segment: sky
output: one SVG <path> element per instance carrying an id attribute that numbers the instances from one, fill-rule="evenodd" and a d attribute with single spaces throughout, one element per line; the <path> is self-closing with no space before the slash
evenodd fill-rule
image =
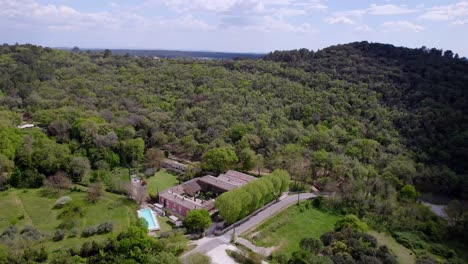
<path id="1" fill-rule="evenodd" d="M 242 52 L 264 52 L 302 48 L 317 50 L 333 45 L 365 40 L 415 48 L 424 46 L 450 50 L 463 56 L 468 56 L 468 1 L 444 1 L 422 0 L 399 1 L 387 0 L 344 0 L 340 1 L 326 0 L 126 0 L 0 0 L 0 42 L 12 44 L 17 43 L 30 43 L 50 47 L 111 48 L 189 50 Z"/>

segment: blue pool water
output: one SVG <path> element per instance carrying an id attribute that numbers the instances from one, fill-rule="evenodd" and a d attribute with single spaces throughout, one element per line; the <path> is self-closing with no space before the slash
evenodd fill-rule
<path id="1" fill-rule="evenodd" d="M 148 229 L 151 230 L 155 229 L 159 229 L 159 224 L 155 218 L 153 216 L 151 209 L 142 209 L 144 210 L 139 210 L 140 216 L 145 219 L 148 224 Z"/>

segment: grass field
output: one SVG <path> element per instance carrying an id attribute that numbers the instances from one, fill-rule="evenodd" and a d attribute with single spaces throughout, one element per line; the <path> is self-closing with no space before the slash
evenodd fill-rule
<path id="1" fill-rule="evenodd" d="M 26 225 L 31 225 L 43 232 L 53 233 L 57 228 L 60 223 L 56 216 L 62 211 L 52 208 L 57 198 L 50 198 L 42 196 L 41 189 L 36 189 L 18 190 L 12 189 L 0 193 L 0 233 L 6 227 L 12 225 L 17 226 L 20 230 Z M 114 229 L 113 233 L 117 233 L 127 228 L 136 218 L 136 204 L 132 201 L 123 196 L 110 193 L 106 193 L 96 204 L 82 203 L 85 213 L 84 217 L 80 220 L 80 226 L 75 226 L 81 231 L 84 227 L 91 226 L 96 226 L 107 221 L 114 223 Z M 70 247 L 79 247 L 86 239 L 79 236 L 68 238 L 58 242 L 48 241 L 41 244 L 51 251 L 59 248 Z M 73 192 L 64 194 L 69 196 L 75 201 L 84 201 L 86 194 L 83 192 Z M 103 240 L 111 234 L 93 236 L 92 239 L 99 240 Z"/>
<path id="2" fill-rule="evenodd" d="M 386 245 L 398 258 L 399 263 L 403 264 L 410 263 L 414 263 L 415 261 L 415 255 L 408 249 L 402 245 L 397 242 L 394 238 L 389 235 L 375 231 L 372 230 L 372 231 L 367 232 L 371 235 L 374 236 L 377 240 L 379 245 Z"/>
<path id="3" fill-rule="evenodd" d="M 180 183 L 178 181 L 176 176 L 172 174 L 171 174 L 164 169 L 163 169 L 159 171 L 155 174 L 155 175 L 147 179 L 148 187 L 148 193 L 152 195 L 156 194 L 158 192 L 156 191 L 161 191 L 176 185 Z"/>
<path id="4" fill-rule="evenodd" d="M 283 253 L 290 254 L 299 249 L 299 244 L 300 240 L 306 237 L 313 237 L 318 238 L 324 233 L 332 230 L 336 221 L 339 217 L 313 208 L 305 209 L 304 206 L 306 202 L 302 202 L 300 206 L 294 205 L 284 211 L 269 219 L 257 228 L 244 236 L 258 246 L 265 247 L 274 247 L 278 246 L 278 251 Z M 375 237 L 380 245 L 385 245 L 398 257 L 399 263 L 414 263 L 415 259 L 415 255 L 411 251 L 395 241 L 391 236 L 371 230 L 369 234 Z M 301 213 L 301 207 L 303 208 Z"/>
<path id="5" fill-rule="evenodd" d="M 244 236 L 258 246 L 266 247 L 279 246 L 278 251 L 290 254 L 294 251 L 299 249 L 299 243 L 301 239 L 308 237 L 313 237 L 318 238 L 324 233 L 332 230 L 335 223 L 338 218 L 337 216 L 320 211 L 313 208 L 306 209 L 302 206 L 306 204 L 302 201 L 301 206 L 294 205 L 284 211 L 269 219 L 256 229 Z M 300 211 L 302 207 L 304 210 Z"/>

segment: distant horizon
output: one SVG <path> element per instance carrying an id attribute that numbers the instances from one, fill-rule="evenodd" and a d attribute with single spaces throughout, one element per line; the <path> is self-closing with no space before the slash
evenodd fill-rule
<path id="1" fill-rule="evenodd" d="M 91 50 L 103 50 L 107 49 L 111 50 L 115 50 L 150 51 L 161 51 L 184 52 L 198 52 L 215 53 L 238 54 L 267 55 L 268 53 L 276 51 L 293 50 L 298 50 L 303 48 L 285 49 L 277 49 L 266 51 L 235 51 L 213 50 L 184 49 L 157 48 L 146 48 L 128 47 L 130 48 L 122 47 L 90 47 L 70 46 L 54 46 L 44 45 L 36 43 L 20 43 L 16 42 L 14 43 L 4 43 L 10 45 L 14 45 L 17 43 L 20 45 L 24 45 L 28 44 L 51 48 L 55 49 L 70 50 L 77 47 L 82 51 Z M 389 43 L 373 41 L 365 40 L 361 40 L 357 41 L 353 41 L 344 43 L 339 43 L 333 44 L 320 48 L 314 49 L 302 47 L 309 50 L 317 51 L 333 46 L 350 44 L 356 42 L 364 42 L 384 44 L 392 45 L 398 47 L 413 49 L 418 49 L 424 46 L 429 49 L 434 48 L 445 51 L 451 49 L 447 49 L 440 47 L 436 47 L 424 45 L 417 47 L 410 47 L 402 45 L 397 45 L 393 43 Z M 465 55 L 455 50 L 451 50 L 454 54 L 458 54 L 461 58 L 463 57 L 468 58 L 468 55 Z"/>
<path id="2" fill-rule="evenodd" d="M 276 50 L 290 50 L 304 48 L 311 50 L 322 49 L 332 45 L 342 44 L 364 40 L 371 42 L 384 43 L 411 48 L 419 48 L 423 46 L 452 51 L 462 56 L 468 56 L 468 0 L 425 1 L 421 0 L 396 1 L 382 0 L 345 1 L 329 0 L 136 0 L 131 2 L 123 0 L 89 1 L 57 0 L 0 0 L 0 34 L 4 43 L 34 43 L 41 46 L 58 47 L 87 47 L 117 49 L 149 49 L 203 51 L 234 53 L 266 53 Z"/>
<path id="3" fill-rule="evenodd" d="M 263 52 L 248 52 L 230 51 L 208 50 L 202 50 L 180 49 L 158 48 L 108 48 L 96 47 L 92 48 L 88 47 L 83 47 L 76 46 L 77 47 L 81 50 L 103 50 L 107 49 L 112 50 L 132 50 L 137 51 L 137 50 L 158 51 L 172 51 L 193 52 L 201 52 L 216 53 L 220 53 L 241 54 L 257 54 L 261 55 L 266 54 L 273 51 Z M 71 47 L 57 47 L 59 46 L 53 47 L 52 46 L 49 48 L 60 49 L 73 49 L 75 46 Z M 31 44 L 33 43 L 28 43 Z"/>

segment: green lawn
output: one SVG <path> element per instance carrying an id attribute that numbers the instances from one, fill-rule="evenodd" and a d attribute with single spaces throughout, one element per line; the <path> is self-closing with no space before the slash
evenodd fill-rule
<path id="1" fill-rule="evenodd" d="M 171 174 L 164 169 L 163 169 L 159 171 L 155 174 L 155 175 L 147 179 L 148 187 L 148 193 L 153 195 L 157 193 L 158 192 L 179 184 L 179 180 L 178 182 L 176 175 Z"/>
<path id="2" fill-rule="evenodd" d="M 57 198 L 49 198 L 41 195 L 41 189 L 36 189 L 18 190 L 12 189 L 0 193 L 0 233 L 6 226 L 15 225 L 21 230 L 26 225 L 30 225 L 35 226 L 39 231 L 53 233 L 56 229 L 60 222 L 56 217 L 62 210 L 52 209 Z M 136 204 L 132 201 L 123 196 L 110 193 L 106 193 L 96 204 L 90 204 L 84 201 L 86 194 L 83 192 L 72 192 L 64 194 L 71 197 L 74 201 L 83 201 L 85 216 L 81 218 L 80 225 L 75 227 L 81 231 L 84 227 L 91 226 L 95 226 L 107 221 L 114 223 L 114 234 L 124 230 L 136 219 Z M 68 247 L 80 247 L 86 238 L 77 237 L 67 238 L 59 242 L 47 241 L 41 244 L 51 251 L 59 248 Z M 91 238 L 97 240 L 102 240 L 111 235 L 98 235 Z"/>
<path id="3" fill-rule="evenodd" d="M 172 224 L 167 216 L 165 217 L 159 217 L 159 215 L 157 219 L 160 225 L 160 230 L 157 232 L 161 233 L 164 232 L 171 231 L 173 228 Z"/>
<path id="4" fill-rule="evenodd" d="M 337 216 L 320 211 L 313 208 L 306 209 L 302 206 L 293 205 L 284 211 L 269 219 L 253 231 L 249 232 L 245 237 L 259 246 L 266 247 L 279 246 L 279 251 L 290 254 L 294 251 L 299 249 L 299 243 L 301 239 L 308 237 L 314 237 L 318 238 L 324 233 L 332 230 L 335 223 L 338 218 Z M 300 204 L 305 205 L 306 201 Z M 300 208 L 304 208 L 302 213 Z"/>

